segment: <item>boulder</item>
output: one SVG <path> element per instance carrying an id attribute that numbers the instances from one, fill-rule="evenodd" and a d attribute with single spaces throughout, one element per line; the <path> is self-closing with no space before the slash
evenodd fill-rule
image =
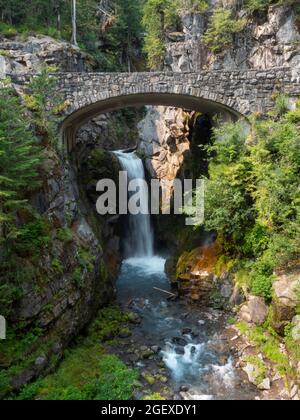
<path id="1" fill-rule="evenodd" d="M 300 315 L 298 315 L 294 317 L 292 323 L 292 336 L 295 341 L 300 341 Z"/>
<path id="2" fill-rule="evenodd" d="M 239 313 L 239 318 L 248 323 L 253 323 L 257 325 L 261 325 L 266 321 L 268 313 L 268 307 L 265 303 L 264 299 L 260 297 L 254 296 L 249 296 L 247 303 L 243 305 Z"/>
<path id="3" fill-rule="evenodd" d="M 296 314 L 296 308 L 299 303 L 299 298 L 297 293 L 300 289 L 300 272 L 295 272 L 291 274 L 281 274 L 273 284 L 273 294 L 274 296 L 272 305 L 273 309 L 272 325 L 277 332 L 283 333 L 285 327 L 287 323 L 291 321 Z"/>

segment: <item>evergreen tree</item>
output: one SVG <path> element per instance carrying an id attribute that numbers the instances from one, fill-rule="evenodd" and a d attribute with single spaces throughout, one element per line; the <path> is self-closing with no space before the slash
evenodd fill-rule
<path id="1" fill-rule="evenodd" d="M 141 48 L 142 40 L 141 11 L 141 1 L 132 2 L 131 0 L 116 0 L 115 4 L 116 8 L 116 19 L 115 23 L 108 33 L 112 48 L 118 52 L 119 64 L 130 72 L 134 67 L 134 63 L 139 51 Z"/>
<path id="2" fill-rule="evenodd" d="M 24 107 L 21 103 L 20 98 L 15 95 L 10 87 L 0 88 L 0 228 L 1 236 L 4 240 L 9 231 L 9 224 L 14 221 L 17 210 L 26 205 L 26 192 L 33 189 L 37 184 L 37 172 L 40 161 L 40 151 L 37 145 L 37 141 L 30 127 L 29 121 Z"/>

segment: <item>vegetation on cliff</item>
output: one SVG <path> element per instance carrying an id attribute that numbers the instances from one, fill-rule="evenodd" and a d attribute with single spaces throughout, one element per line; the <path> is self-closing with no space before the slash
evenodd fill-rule
<path id="1" fill-rule="evenodd" d="M 234 39 L 234 35 L 244 30 L 251 21 L 254 13 L 261 12 L 265 12 L 269 6 L 274 5 L 280 6 L 285 5 L 293 6 L 296 14 L 299 15 L 299 5 L 297 0 L 290 0 L 286 1 L 278 0 L 246 0 L 242 2 L 230 2 L 224 5 L 224 2 L 214 9 L 209 21 L 209 26 L 203 37 L 203 41 L 211 51 L 218 54 L 223 53 L 225 48 L 232 46 Z"/>
<path id="2" fill-rule="evenodd" d="M 237 258 L 239 267 L 248 269 L 251 273 L 248 286 L 252 293 L 263 297 L 268 301 L 271 297 L 271 289 L 274 270 L 299 262 L 300 236 L 300 192 L 299 188 L 300 144 L 299 124 L 300 120 L 300 109 L 288 112 L 283 97 L 278 97 L 276 110 L 266 119 L 261 119 L 259 115 L 252 117 L 250 134 L 241 122 L 228 123 L 214 130 L 215 143 L 210 149 L 211 161 L 209 168 L 209 177 L 206 182 L 206 206 L 205 229 L 217 232 L 219 242 L 228 256 Z"/>
<path id="3" fill-rule="evenodd" d="M 111 306 L 100 311 L 95 319 L 89 327 L 86 335 L 79 336 L 70 348 L 64 353 L 64 359 L 57 370 L 52 374 L 38 380 L 24 387 L 17 396 L 10 396 L 19 400 L 30 400 L 34 399 L 45 400 L 127 400 L 131 398 L 138 378 L 137 372 L 129 369 L 115 356 L 108 353 L 109 345 L 118 339 L 118 334 L 127 331 L 127 324 L 131 317 L 132 313 L 122 313 L 118 307 Z M 0 394 L 4 383 L 4 376 L 0 376 Z"/>

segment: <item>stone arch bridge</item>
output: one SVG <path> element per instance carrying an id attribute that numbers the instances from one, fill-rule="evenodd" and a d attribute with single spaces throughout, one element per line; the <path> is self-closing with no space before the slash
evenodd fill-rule
<path id="1" fill-rule="evenodd" d="M 266 113 L 274 106 L 274 94 L 283 93 L 289 97 L 292 107 L 300 94 L 300 74 L 295 69 L 287 68 L 272 68 L 267 70 L 223 71 L 204 71 L 200 73 L 173 73 L 169 72 L 125 73 L 56 73 L 59 89 L 69 106 L 66 108 L 62 131 L 69 150 L 73 147 L 76 130 L 86 121 L 98 114 L 129 106 L 154 105 L 160 105 L 173 106 L 203 112 L 209 115 L 221 114 L 226 118 L 236 119 L 242 117 L 246 117 L 253 113 Z"/>

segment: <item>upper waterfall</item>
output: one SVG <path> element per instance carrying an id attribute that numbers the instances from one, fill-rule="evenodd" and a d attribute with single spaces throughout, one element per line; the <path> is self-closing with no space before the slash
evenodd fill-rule
<path id="1" fill-rule="evenodd" d="M 151 223 L 150 213 L 146 214 L 141 214 L 135 215 L 129 214 L 127 219 L 128 223 L 124 244 L 125 258 L 136 257 L 151 257 L 154 253 L 154 238 Z M 142 160 L 137 156 L 135 152 L 130 153 L 122 151 L 113 152 L 117 157 L 123 170 L 127 172 L 128 182 L 136 180 L 139 191 L 141 201 L 140 206 L 142 208 L 149 208 L 148 198 L 148 194 L 145 188 L 145 172 Z"/>

